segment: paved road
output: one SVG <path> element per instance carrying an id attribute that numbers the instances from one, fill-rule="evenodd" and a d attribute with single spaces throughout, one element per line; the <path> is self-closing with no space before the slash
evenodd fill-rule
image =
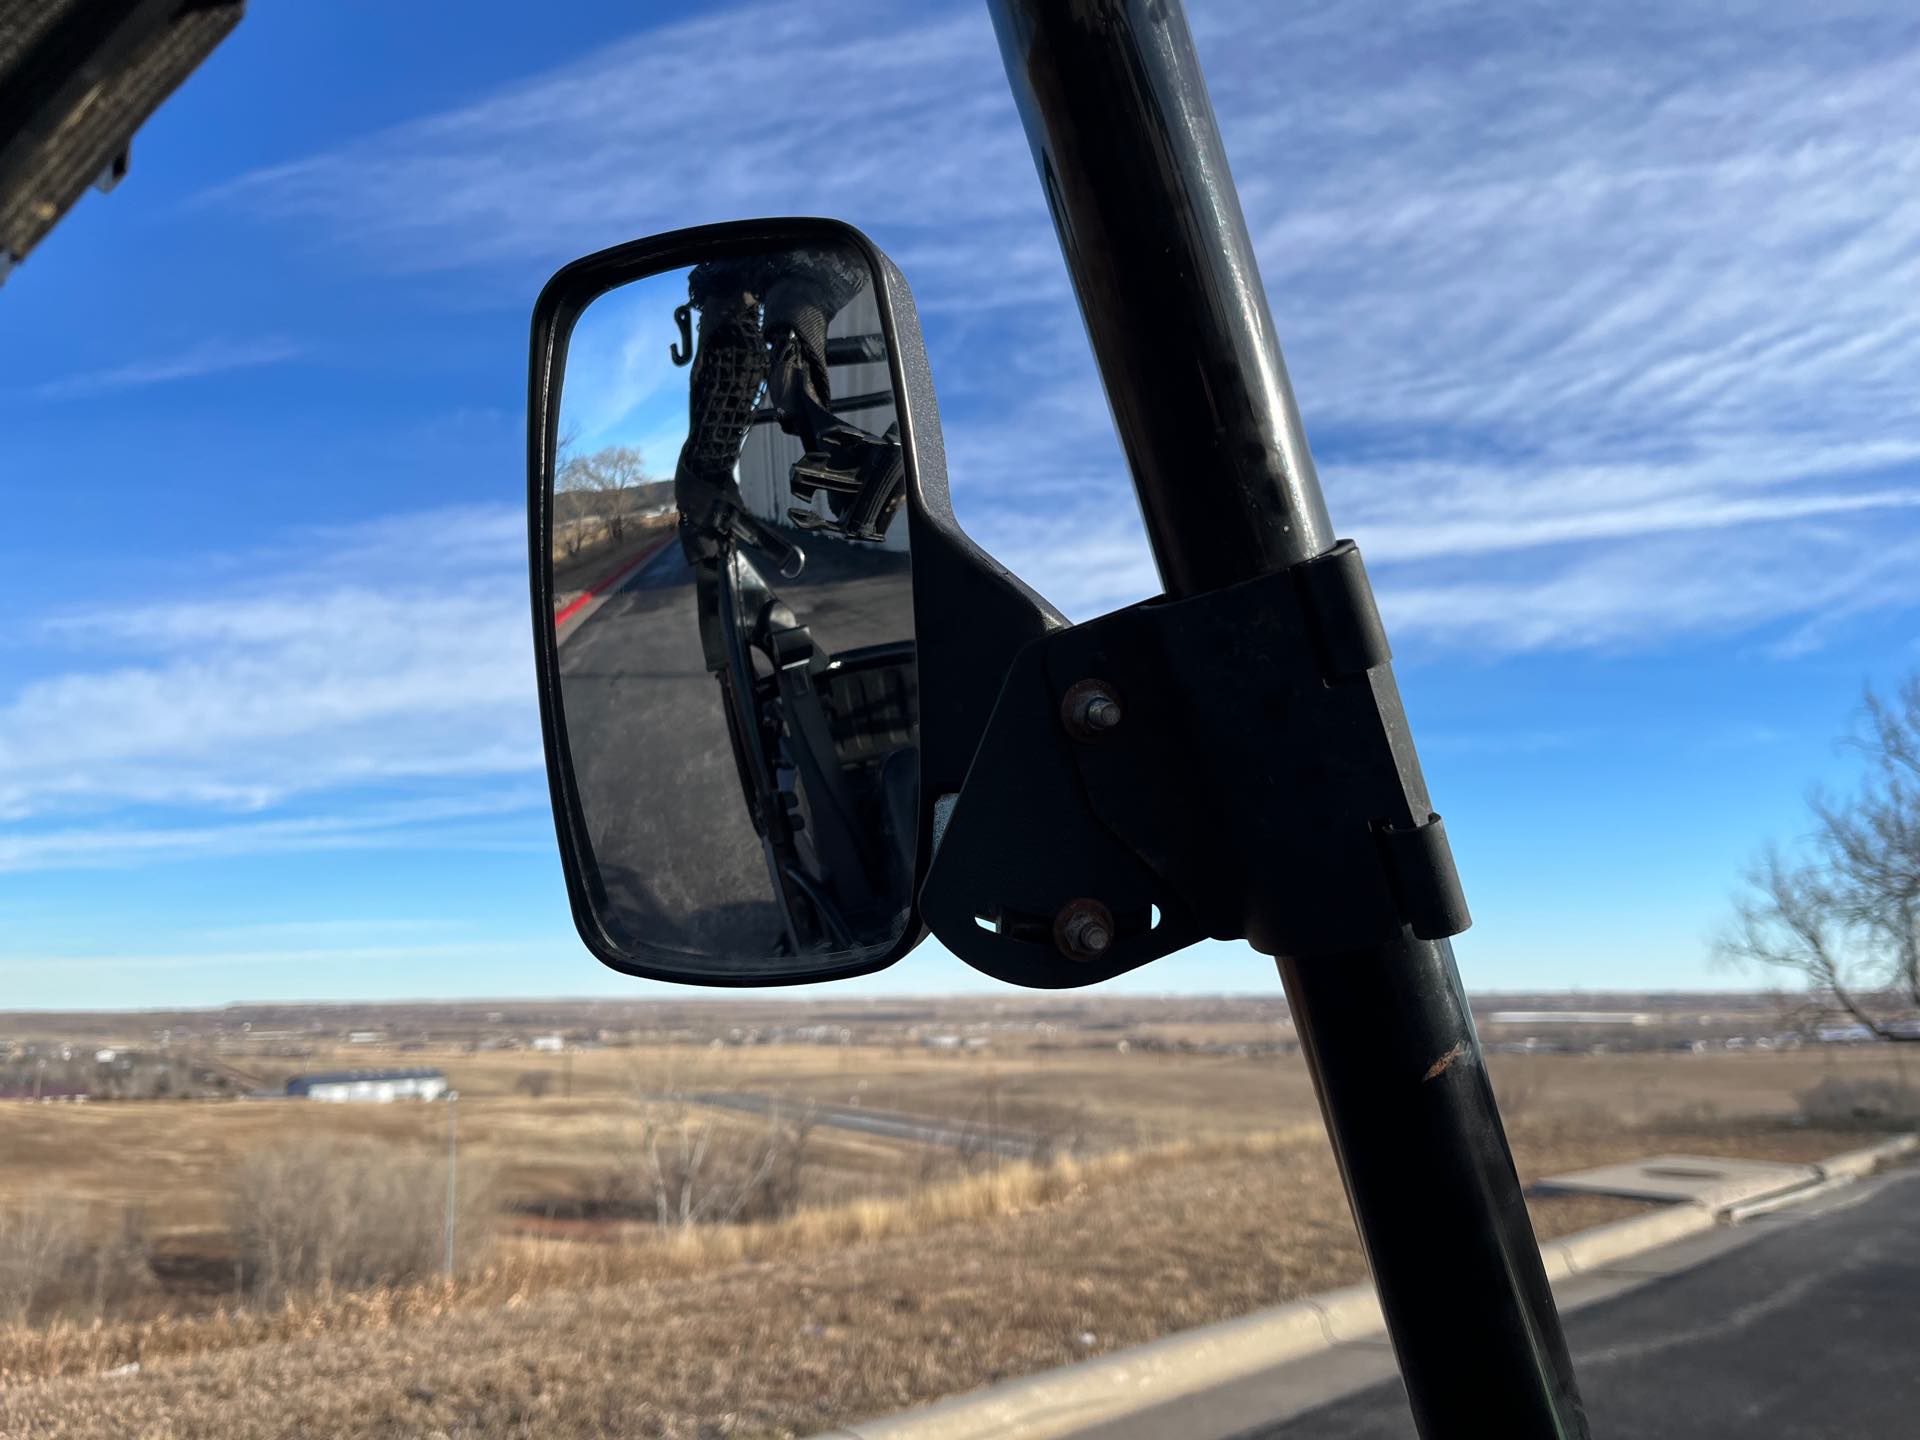
<path id="1" fill-rule="evenodd" d="M 585 818 L 610 903 L 604 919 L 610 931 L 684 953 L 714 972 L 764 970 L 780 926 L 758 838 L 750 824 L 730 747 L 717 683 L 706 670 L 698 633 L 692 576 L 677 542 L 670 542 L 593 611 L 564 630 L 560 646 L 563 706 Z M 910 638 L 913 629 L 907 557 L 818 537 L 806 537 L 810 563 L 797 581 L 769 578 L 826 650 L 835 651 Z"/>
<path id="2" fill-rule="evenodd" d="M 1702 1264 L 1571 1314 L 1566 1323 L 1596 1440 L 1907 1440 L 1920 1435 L 1920 1171 L 1908 1171 L 1806 1220 L 1770 1225 L 1755 1239 Z M 1274 1427 L 1245 1432 L 1249 1440 L 1412 1440 L 1414 1431 L 1398 1381 L 1379 1384 Z"/>
<path id="3" fill-rule="evenodd" d="M 996 1151 L 1003 1155 L 1025 1159 L 1041 1155 L 1047 1146 L 1046 1138 L 1034 1132 L 966 1122 L 939 1121 L 904 1113 L 816 1104 L 747 1092 L 712 1092 L 685 1097 L 698 1103 L 756 1115 L 805 1113 L 817 1124 L 887 1138 L 904 1139 L 935 1146 L 980 1152 Z"/>

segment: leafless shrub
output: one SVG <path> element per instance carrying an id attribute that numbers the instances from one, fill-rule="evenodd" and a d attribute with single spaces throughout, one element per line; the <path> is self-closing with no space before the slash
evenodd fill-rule
<path id="1" fill-rule="evenodd" d="M 102 1317 L 121 1301 L 152 1283 L 150 1240 L 145 1212 L 131 1208 L 103 1218 L 94 1209 L 50 1198 L 0 1209 L 0 1323 L 18 1324 L 62 1314 L 84 1313 Z"/>
<path id="2" fill-rule="evenodd" d="M 377 1144 L 301 1140 L 267 1147 L 249 1154 L 236 1169 L 228 1208 L 244 1279 L 253 1296 L 269 1304 L 303 1293 L 328 1293 L 407 1283 L 433 1276 L 445 1267 L 447 1159 L 431 1152 L 411 1152 Z M 456 1266 L 465 1271 L 480 1262 L 492 1235 L 497 1188 L 489 1167 L 463 1159 L 458 1169 L 453 1227 Z"/>
<path id="3" fill-rule="evenodd" d="M 554 1074 L 550 1069 L 527 1070 L 515 1079 L 515 1091 L 534 1099 L 543 1098 L 552 1092 L 555 1082 Z"/>
<path id="4" fill-rule="evenodd" d="M 790 1117 L 775 1112 L 744 1145 L 723 1134 L 716 1119 L 693 1114 L 690 1106 L 679 1106 L 675 1112 L 645 1125 L 638 1146 L 637 1180 L 651 1200 L 651 1217 L 663 1228 L 687 1230 L 702 1224 L 730 1224 L 774 1220 L 790 1214 L 798 1207 L 811 1138 L 812 1118 L 805 1113 Z"/>
<path id="5" fill-rule="evenodd" d="M 60 1288 L 85 1251 L 83 1211 L 48 1200 L 14 1206 L 0 1212 L 0 1319 L 11 1324 L 25 1323 Z"/>
<path id="6" fill-rule="evenodd" d="M 937 1148 L 953 1159 L 950 1166 L 934 1156 L 922 1161 L 922 1183 L 943 1178 L 952 1167 L 967 1175 L 998 1170 L 1003 1162 L 1016 1162 L 1045 1168 L 1063 1161 L 1082 1159 L 1096 1150 L 1092 1121 L 1084 1105 L 1066 1109 L 1051 1107 L 1038 1111 L 1026 1106 L 1009 1122 L 998 1076 L 989 1076 L 949 1145 Z"/>
<path id="7" fill-rule="evenodd" d="M 1920 1096 L 1902 1082 L 1881 1078 L 1827 1076 L 1811 1087 L 1796 1094 L 1796 1104 L 1807 1123 L 1825 1128 L 1906 1128 L 1920 1118 Z"/>
<path id="8" fill-rule="evenodd" d="M 998 1152 L 994 1145 L 991 1131 L 983 1126 L 968 1121 L 949 1148 L 961 1173 L 970 1175 L 983 1168 L 991 1168 L 997 1159 Z"/>
<path id="9" fill-rule="evenodd" d="M 150 1216 L 142 1207 L 132 1206 L 121 1209 L 113 1224 L 84 1247 L 73 1276 L 78 1297 L 93 1316 L 106 1317 L 132 1297 L 154 1286 L 154 1276 L 151 1264 L 153 1251 Z"/>
<path id="10" fill-rule="evenodd" d="M 1095 1151 L 1091 1119 L 1084 1105 L 1069 1110 L 1051 1113 L 1043 1120 L 1030 1127 L 1032 1138 L 1027 1158 L 1031 1164 L 1044 1168 L 1064 1161 L 1084 1159 Z"/>
<path id="11" fill-rule="evenodd" d="M 1510 1123 L 1535 1116 L 1548 1098 L 1548 1088 L 1543 1075 L 1538 1069 L 1516 1064 L 1510 1067 L 1503 1061 L 1489 1072 L 1502 1117 Z"/>
<path id="12" fill-rule="evenodd" d="M 712 1051 L 690 1055 L 670 1054 L 658 1065 L 635 1067 L 628 1072 L 641 1113 L 597 1193 L 602 1214 L 648 1219 L 665 1229 L 686 1233 L 702 1225 L 733 1225 L 781 1219 L 798 1208 L 812 1148 L 813 1107 L 767 1100 L 766 1113 L 754 1121 L 707 1103 L 702 1096 L 735 1092 L 726 1074 L 734 1062 Z"/>

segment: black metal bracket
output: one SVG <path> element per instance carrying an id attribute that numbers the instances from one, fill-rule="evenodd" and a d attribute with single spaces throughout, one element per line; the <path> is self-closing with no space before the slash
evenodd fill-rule
<path id="1" fill-rule="evenodd" d="M 1054 989 L 1096 983 L 1205 938 L 1246 939 L 1266 954 L 1312 958 L 1392 940 L 1406 929 L 1429 941 L 1462 932 L 1470 921 L 1440 817 L 1432 811 L 1391 670 L 1389 650 L 1358 550 L 1345 540 L 1323 555 L 1238 585 L 1180 601 L 1154 600 L 1030 641 L 1016 656 L 961 792 L 942 829 L 921 898 L 922 915 L 944 945 L 980 970 L 1013 983 Z"/>

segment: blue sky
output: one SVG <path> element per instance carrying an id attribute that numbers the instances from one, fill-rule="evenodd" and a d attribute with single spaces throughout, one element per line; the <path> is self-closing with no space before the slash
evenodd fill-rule
<path id="1" fill-rule="evenodd" d="M 11 508 L 0 549 L 0 1007 L 204 1003 L 271 998 L 647 992 L 597 966 L 572 938 L 545 808 L 527 634 L 521 504 L 526 316 L 544 276 L 573 255 L 661 228 L 757 213 L 836 213 L 867 229 L 906 268 L 923 305 L 960 519 L 1043 592 L 1083 618 L 1156 589 L 1107 415 L 982 6 L 768 6 L 463 7 L 459 27 L 423 7 L 262 6 L 136 140 L 130 177 L 112 197 L 88 197 L 0 291 L 0 458 Z M 1906 4 L 1623 3 L 1590 13 L 1547 4 L 1188 2 L 1336 527 L 1368 552 L 1414 728 L 1478 918 L 1458 949 L 1469 984 L 1485 988 L 1745 984 L 1705 958 L 1736 870 L 1766 836 L 1794 834 L 1806 784 L 1845 770 L 1834 746 L 1862 686 L 1910 670 L 1920 583 L 1920 145 L 1912 126 L 1920 36 Z M 1207 946 L 1118 982 L 1136 989 L 1267 989 L 1271 966 L 1239 947 Z M 930 945 L 862 988 L 921 993 L 988 985 Z"/>
<path id="2" fill-rule="evenodd" d="M 688 429 L 687 372 L 676 367 L 669 354 L 680 341 L 674 311 L 688 300 L 688 270 L 684 268 L 638 280 L 598 297 L 581 314 L 570 332 L 559 428 L 577 453 L 586 454 L 610 445 L 639 448 L 655 474 L 669 475 Z"/>

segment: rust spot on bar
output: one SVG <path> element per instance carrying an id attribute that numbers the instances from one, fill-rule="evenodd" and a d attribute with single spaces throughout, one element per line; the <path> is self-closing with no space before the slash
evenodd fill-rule
<path id="1" fill-rule="evenodd" d="M 1464 1043 L 1456 1043 L 1452 1048 L 1438 1058 L 1424 1075 L 1423 1080 L 1430 1081 L 1441 1075 L 1457 1060 L 1467 1052 Z"/>

